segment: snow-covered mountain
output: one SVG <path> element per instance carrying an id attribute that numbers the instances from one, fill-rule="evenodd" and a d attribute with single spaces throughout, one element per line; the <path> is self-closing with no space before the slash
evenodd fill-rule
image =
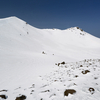
<path id="1" fill-rule="evenodd" d="M 100 91 L 100 84 L 99 80 L 100 74 L 99 76 L 100 66 L 100 39 L 89 34 L 78 27 L 74 27 L 66 29 L 67 30 L 51 29 L 39 29 L 31 26 L 26 22 L 16 17 L 8 17 L 10 18 L 0 19 L 0 96 L 6 96 L 5 98 L 8 100 L 23 100 L 23 99 L 30 100 L 81 100 L 99 100 L 100 96 L 99 97 Z M 69 94 L 71 94 L 72 95 L 65 96 L 66 92 L 64 91 L 69 89 L 71 89 Z M 21 96 L 24 95 L 21 99 L 17 98 L 18 99 L 15 98 Z M 88 73 L 84 74 L 86 70 L 87 72 Z M 72 92 L 76 92 L 74 94 L 74 96 Z M 24 97 L 25 94 L 26 97 Z"/>

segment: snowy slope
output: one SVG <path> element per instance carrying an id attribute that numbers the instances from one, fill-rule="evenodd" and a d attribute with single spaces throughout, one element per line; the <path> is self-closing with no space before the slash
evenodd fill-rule
<path id="1" fill-rule="evenodd" d="M 89 98 L 89 95 L 90 94 L 86 94 L 87 92 L 84 87 L 88 88 L 90 84 L 90 83 L 86 82 L 86 86 L 84 81 L 82 85 L 81 83 L 81 79 L 86 81 L 89 77 L 95 76 L 93 71 L 93 69 L 96 65 L 97 69 L 96 73 L 98 74 L 97 77 L 100 77 L 99 73 L 100 61 L 99 62 L 100 54 L 100 39 L 91 35 L 88 33 L 77 27 L 73 27 L 65 30 L 53 29 L 38 29 L 29 25 L 29 24 L 16 17 L 8 17 L 10 18 L 0 19 L 0 89 L 1 91 L 0 94 L 5 94 L 8 96 L 7 100 L 14 100 L 19 94 L 23 94 L 27 96 L 26 100 L 32 100 L 34 97 L 34 100 L 39 100 L 43 97 L 43 100 L 75 100 L 80 100 L 81 96 L 85 96 L 86 98 L 82 100 L 85 100 L 88 98 L 88 100 L 99 100 L 94 97 L 100 98 L 99 94 L 100 90 L 99 85 L 94 87 L 98 88 L 97 89 L 95 96 Z M 80 88 L 80 90 L 82 95 L 80 96 L 78 94 L 74 96 L 67 98 L 63 96 L 63 91 L 64 93 L 65 87 L 62 85 L 66 84 L 66 88 L 68 88 L 69 84 L 73 84 L 67 81 L 70 80 L 70 77 L 67 78 L 62 76 L 62 74 L 66 75 L 66 72 L 64 74 L 64 70 L 67 71 L 71 69 L 72 65 L 77 70 L 72 70 L 71 74 L 73 75 L 76 73 L 81 76 L 80 78 L 76 80 L 72 77 L 73 82 L 75 82 L 79 84 L 75 89 L 77 89 L 78 93 Z M 85 70 L 87 65 L 88 65 L 90 60 L 86 64 L 82 62 L 83 67 L 82 69 L 78 68 L 77 68 L 80 64 L 79 60 L 80 61 L 84 62 L 83 59 L 95 59 L 91 62 L 94 63 L 88 67 L 91 72 L 92 73 L 87 76 L 81 75 L 81 71 L 78 70 Z M 57 63 L 61 62 L 64 61 L 67 63 L 72 62 L 74 63 L 67 69 L 64 67 L 68 65 L 66 65 L 62 68 L 54 64 Z M 49 93 L 48 92 L 48 91 L 42 93 L 41 95 L 41 91 L 46 91 L 45 90 L 44 86 L 42 90 L 43 83 L 46 86 L 48 83 L 48 88 L 45 88 L 53 91 Z M 64 81 L 60 83 L 57 81 L 52 81 L 51 83 L 51 80 L 58 80 L 58 77 L 62 77 L 60 78 L 65 80 Z M 33 84 L 35 84 L 35 89 L 28 88 Z M 60 90 L 59 94 L 56 90 L 57 87 L 60 87 L 59 92 Z M 30 91 L 32 91 L 32 89 L 36 92 L 30 94 Z M 88 81 L 93 81 L 92 77 Z M 97 79 L 97 84 L 99 84 L 99 82 Z M 96 83 L 94 83 L 90 85 L 92 86 Z M 8 90 L 7 92 L 1 90 Z M 60 73 L 55 73 L 55 71 L 59 72 Z M 77 64 L 75 63 L 78 62 Z M 50 77 L 52 78 L 47 78 Z M 82 92 L 85 91 L 84 93 Z"/>

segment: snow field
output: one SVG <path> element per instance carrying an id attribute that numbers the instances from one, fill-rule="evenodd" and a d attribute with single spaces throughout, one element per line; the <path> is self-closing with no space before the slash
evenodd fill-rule
<path id="1" fill-rule="evenodd" d="M 99 100 L 100 96 L 100 85 L 99 79 L 100 77 L 100 43 L 100 39 L 91 35 L 77 27 L 73 27 L 65 30 L 53 29 L 38 29 L 29 25 L 29 24 L 16 17 L 11 17 L 4 19 L 0 19 L 0 95 L 4 95 L 3 94 L 7 96 L 7 100 L 14 100 L 19 96 L 25 95 L 27 97 L 26 100 L 81 100 Z M 64 91 L 67 89 L 72 89 L 76 90 L 76 93 L 72 94 L 69 93 L 68 96 L 64 96 Z M 61 64 L 64 60 L 65 64 Z M 60 64 L 58 67 L 58 63 Z M 89 88 L 91 89 L 89 92 Z M 92 90 L 94 89 L 95 91 Z"/>

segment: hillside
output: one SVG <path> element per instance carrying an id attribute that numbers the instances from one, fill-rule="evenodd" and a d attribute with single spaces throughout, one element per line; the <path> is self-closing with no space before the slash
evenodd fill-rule
<path id="1" fill-rule="evenodd" d="M 26 100 L 39 100 L 81 100 L 95 100 L 99 100 L 100 96 L 99 97 L 100 89 L 99 75 L 100 67 L 100 39 L 91 35 L 88 33 L 77 27 L 75 27 L 69 28 L 65 30 L 55 29 L 39 29 L 34 27 L 30 25 L 26 22 L 16 17 L 8 17 L 10 18 L 0 19 L 0 95 L 4 95 L 3 94 L 7 96 L 7 100 L 14 100 L 19 96 L 24 95 L 26 96 Z M 71 89 L 75 89 L 76 93 L 75 95 L 64 96 L 64 91 L 67 89 Z M 85 74 L 81 72 L 86 70 L 90 73 Z M 92 89 L 89 93 L 88 89 L 91 88 L 92 86 Z M 94 94 L 93 88 L 95 89 L 95 93 Z M 61 62 L 65 62 L 62 65 Z M 91 96 L 91 91 L 93 92 Z"/>

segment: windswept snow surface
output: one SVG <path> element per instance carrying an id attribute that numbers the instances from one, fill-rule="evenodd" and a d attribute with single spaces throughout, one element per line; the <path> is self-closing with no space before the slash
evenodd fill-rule
<path id="1" fill-rule="evenodd" d="M 39 29 L 31 26 L 27 23 L 16 17 L 8 17 L 10 18 L 0 19 L 0 100 L 2 100 L 2 95 L 5 95 L 7 100 L 14 100 L 22 95 L 26 95 L 26 100 L 99 100 L 100 98 L 100 43 L 100 39 L 91 35 L 88 33 L 77 27 L 75 27 L 69 28 L 65 30 L 53 29 Z M 65 96 L 64 93 L 66 89 L 73 89 L 77 92 L 73 94 L 68 93 L 68 96 Z M 86 70 L 89 73 L 85 73 Z M 60 63 L 63 62 L 62 64 Z"/>

